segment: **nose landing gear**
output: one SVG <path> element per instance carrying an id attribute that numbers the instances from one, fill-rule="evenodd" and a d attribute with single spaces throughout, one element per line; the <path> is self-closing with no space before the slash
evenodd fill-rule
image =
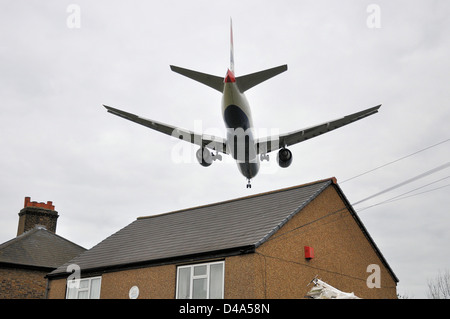
<path id="1" fill-rule="evenodd" d="M 249 178 L 248 181 L 246 188 L 251 188 L 251 182 Z"/>

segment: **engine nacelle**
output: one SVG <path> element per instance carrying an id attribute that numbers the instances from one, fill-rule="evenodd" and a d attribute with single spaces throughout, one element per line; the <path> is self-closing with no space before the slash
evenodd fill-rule
<path id="1" fill-rule="evenodd" d="M 198 161 L 202 166 L 207 167 L 211 165 L 213 161 L 213 158 L 211 152 L 206 148 L 200 148 L 196 153 L 196 157 Z"/>
<path id="2" fill-rule="evenodd" d="M 282 148 L 278 153 L 277 157 L 277 161 L 280 167 L 285 168 L 286 168 L 291 165 L 293 157 L 291 151 L 285 148 Z"/>

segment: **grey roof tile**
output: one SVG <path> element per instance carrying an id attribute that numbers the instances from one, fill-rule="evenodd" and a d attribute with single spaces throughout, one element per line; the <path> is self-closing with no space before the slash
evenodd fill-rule
<path id="1" fill-rule="evenodd" d="M 19 266 L 27 266 L 49 268 L 55 269 L 86 250 L 86 249 L 67 240 L 47 230 L 41 226 L 38 226 L 0 245 L 0 263 L 11 264 Z"/>
<path id="2" fill-rule="evenodd" d="M 327 179 L 309 184 L 198 207 L 157 215 L 139 218 L 95 246 L 54 271 L 50 275 L 66 273 L 67 265 L 73 263 L 79 265 L 82 272 L 87 270 L 102 269 L 148 262 L 153 262 L 199 254 L 236 249 L 252 246 L 257 247 L 328 186 L 332 183 L 332 179 Z"/>

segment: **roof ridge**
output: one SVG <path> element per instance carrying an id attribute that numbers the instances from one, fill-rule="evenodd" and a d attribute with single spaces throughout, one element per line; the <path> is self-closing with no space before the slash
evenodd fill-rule
<path id="1" fill-rule="evenodd" d="M 33 227 L 33 228 L 28 230 L 17 236 L 1 244 L 0 245 L 0 250 L 5 248 L 9 246 L 14 243 L 19 241 L 26 237 L 30 236 L 30 235 L 38 230 L 37 228 Z"/>
<path id="2" fill-rule="evenodd" d="M 276 190 L 269 191 L 261 193 L 250 195 L 245 196 L 233 199 L 226 200 L 208 204 L 191 207 L 159 214 L 144 216 L 137 217 L 136 220 L 146 219 L 158 217 L 171 214 L 179 213 L 195 209 L 210 207 L 223 204 L 244 200 L 257 197 L 286 191 L 299 188 L 310 186 L 316 184 L 325 182 L 330 181 L 334 184 L 337 184 L 337 179 L 334 177 L 324 179 L 315 181 L 303 184 L 292 186 L 287 187 Z"/>
<path id="3" fill-rule="evenodd" d="M 87 250 L 85 247 L 78 245 L 80 244 L 75 243 L 72 241 L 64 237 L 63 237 L 55 232 L 50 231 L 44 227 L 45 228 L 38 228 L 38 230 L 44 230 L 54 236 L 58 237 L 58 238 L 67 242 L 75 246 L 77 246 L 82 249 Z"/>
<path id="4" fill-rule="evenodd" d="M 49 230 L 45 228 L 45 226 L 37 224 L 32 228 L 17 236 L 1 244 L 0 245 L 0 250 L 5 248 L 11 245 L 12 244 L 22 240 L 26 238 L 39 231 L 44 231 L 65 241 L 69 243 L 79 247 L 86 250 L 87 249 L 83 247 Z"/>

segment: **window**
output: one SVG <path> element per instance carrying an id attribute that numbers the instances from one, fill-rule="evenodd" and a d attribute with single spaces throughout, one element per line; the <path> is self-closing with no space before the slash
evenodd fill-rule
<path id="1" fill-rule="evenodd" d="M 68 280 L 67 282 L 67 286 L 66 299 L 99 299 L 100 297 L 101 277 L 91 277 L 91 278 Z"/>
<path id="2" fill-rule="evenodd" d="M 224 261 L 207 263 L 183 266 L 179 266 L 177 270 L 177 276 L 176 299 L 222 299 L 224 294 L 223 290 L 224 284 Z"/>

